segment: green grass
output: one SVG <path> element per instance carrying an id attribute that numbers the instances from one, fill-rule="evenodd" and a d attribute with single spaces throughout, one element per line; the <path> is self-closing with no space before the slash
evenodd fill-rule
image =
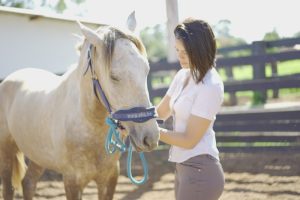
<path id="1" fill-rule="evenodd" d="M 156 77 L 152 78 L 151 83 L 153 88 L 155 88 L 163 86 L 168 87 L 171 83 L 173 77 L 169 76 L 165 76 L 163 77 Z"/>
<path id="2" fill-rule="evenodd" d="M 296 60 L 287 61 L 279 63 L 278 64 L 278 75 L 280 76 L 285 75 L 289 75 L 297 73 L 300 73 L 300 59 Z M 266 72 L 267 76 L 271 76 L 271 67 L 272 66 L 268 65 L 267 66 Z"/>
<path id="3" fill-rule="evenodd" d="M 293 74 L 300 73 L 300 59 L 296 60 L 288 61 L 278 63 L 277 69 L 278 71 L 278 76 L 289 75 Z M 253 79 L 253 69 L 251 65 L 243 65 L 245 66 L 233 67 L 233 76 L 235 80 L 249 80 Z M 159 77 L 157 78 L 153 78 L 152 80 L 152 84 L 156 86 L 161 84 L 168 85 L 171 83 L 172 77 L 170 76 L 165 76 L 163 79 Z M 225 69 L 221 68 L 220 67 L 219 72 L 219 73 L 223 81 L 225 81 L 228 79 L 225 72 Z M 272 73 L 272 70 L 270 64 L 266 64 L 266 77 L 271 77 Z"/>
<path id="4" fill-rule="evenodd" d="M 295 74 L 300 73 L 300 59 L 295 60 L 287 61 L 277 63 L 277 75 L 280 76 Z M 233 67 L 233 74 L 234 80 L 249 80 L 253 79 L 253 69 L 251 65 L 244 65 L 246 66 Z M 173 77 L 169 76 L 165 76 L 161 77 L 160 76 L 152 78 L 152 88 L 164 87 L 168 87 L 171 82 Z M 300 96 L 300 88 L 291 88 L 287 89 L 279 89 L 279 96 L 291 97 Z M 250 91 L 241 91 L 242 92 L 236 92 L 237 99 L 238 98 L 254 99 L 254 92 Z M 225 69 L 221 68 L 218 70 L 221 77 L 223 81 L 227 81 L 228 79 L 225 72 Z M 272 72 L 271 65 L 267 63 L 266 68 L 266 77 L 272 77 Z M 273 90 L 267 90 L 268 98 L 272 98 L 273 94 Z M 152 101 L 156 105 L 158 104 L 161 98 L 156 98 Z M 225 93 L 225 102 L 229 102 L 229 94 Z"/>
<path id="5" fill-rule="evenodd" d="M 276 147 L 289 146 L 293 145 L 289 142 L 255 142 L 251 143 L 243 142 L 217 142 L 217 146 L 220 147 Z"/>
<path id="6" fill-rule="evenodd" d="M 288 142 L 254 142 L 250 143 L 246 142 L 217 142 L 217 147 L 242 147 L 240 148 L 247 147 L 282 147 L 286 147 L 297 146 L 297 144 Z M 170 145 L 164 144 L 160 145 L 159 145 L 156 150 L 166 150 L 170 148 Z"/>
<path id="7" fill-rule="evenodd" d="M 158 105 L 162 98 L 160 97 L 155 97 L 153 100 L 153 104 L 156 105 Z"/>
<path id="8" fill-rule="evenodd" d="M 278 65 L 277 70 L 278 76 L 289 75 L 297 73 L 300 73 L 300 59 L 298 60 L 296 60 L 281 62 L 276 65 Z M 246 66 L 234 67 L 233 70 L 233 76 L 235 80 L 249 80 L 253 79 L 253 69 L 251 65 L 244 65 Z M 272 73 L 271 65 L 267 63 L 266 68 L 266 77 L 271 77 Z M 228 78 L 226 76 L 225 70 L 223 69 L 219 69 L 219 72 L 223 80 L 224 81 L 226 81 Z"/>

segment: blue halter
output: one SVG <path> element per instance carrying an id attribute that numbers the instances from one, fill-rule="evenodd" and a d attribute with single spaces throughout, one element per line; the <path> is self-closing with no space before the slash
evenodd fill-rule
<path id="1" fill-rule="evenodd" d="M 148 168 L 146 160 L 142 152 L 138 153 L 142 163 L 144 175 L 141 180 L 136 180 L 132 175 L 131 168 L 133 148 L 128 139 L 127 145 L 123 142 L 117 129 L 119 128 L 123 128 L 120 123 L 122 121 L 130 121 L 138 123 L 142 123 L 154 118 L 157 118 L 156 112 L 154 107 L 147 108 L 141 107 L 135 107 L 130 109 L 124 110 L 119 110 L 115 112 L 112 112 L 110 105 L 104 92 L 99 81 L 98 80 L 92 67 L 92 63 L 91 54 L 93 46 L 90 45 L 88 53 L 88 66 L 84 74 L 85 75 L 89 68 L 92 74 L 92 79 L 94 92 L 98 100 L 103 102 L 103 103 L 110 115 L 110 116 L 106 118 L 106 122 L 109 126 L 109 130 L 106 139 L 105 148 L 107 153 L 112 154 L 118 150 L 122 153 L 128 149 L 127 166 L 127 174 L 132 183 L 139 185 L 145 183 L 148 178 Z"/>

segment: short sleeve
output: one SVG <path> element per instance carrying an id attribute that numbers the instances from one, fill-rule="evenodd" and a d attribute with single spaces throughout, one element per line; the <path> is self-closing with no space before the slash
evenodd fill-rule
<path id="1" fill-rule="evenodd" d="M 169 88 L 168 89 L 166 94 L 169 96 L 171 96 L 175 93 L 174 92 L 178 85 L 179 80 L 180 82 L 180 78 L 182 75 L 182 70 L 179 70 L 175 75 L 171 83 Z"/>
<path id="2" fill-rule="evenodd" d="M 202 85 L 202 86 L 198 88 L 197 94 L 194 100 L 191 112 L 193 115 L 208 119 L 210 120 L 214 120 L 216 115 L 219 111 L 223 102 L 224 94 L 223 88 L 218 86 L 220 85 L 212 85 L 208 86 Z"/>

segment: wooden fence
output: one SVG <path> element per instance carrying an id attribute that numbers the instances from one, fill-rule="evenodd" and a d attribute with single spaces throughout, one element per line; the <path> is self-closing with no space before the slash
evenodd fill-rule
<path id="1" fill-rule="evenodd" d="M 225 152 L 240 152 L 251 151 L 249 152 L 258 151 L 286 151 L 295 150 L 300 151 L 300 107 L 292 107 L 288 108 L 264 109 L 239 110 L 223 111 L 218 115 L 214 125 L 214 129 L 216 133 L 219 150 Z"/>
<path id="2" fill-rule="evenodd" d="M 300 151 L 300 106 L 293 106 L 295 107 L 283 108 L 261 109 L 263 108 L 248 109 L 244 110 L 239 107 L 232 109 L 223 110 L 222 112 L 217 115 L 214 125 L 214 129 L 216 133 L 217 146 L 220 152 L 251 152 L 274 151 Z M 160 125 L 165 128 L 172 129 L 172 118 L 170 118 Z"/>
<path id="3" fill-rule="evenodd" d="M 285 39 L 274 41 L 260 41 L 247 45 L 218 49 L 218 53 L 224 56 L 217 59 L 217 69 L 225 69 L 227 79 L 224 83 L 225 93 L 229 93 L 230 97 L 230 105 L 237 105 L 237 100 L 235 93 L 239 91 L 258 91 L 265 100 L 265 92 L 268 88 L 274 90 L 274 97 L 278 96 L 278 89 L 287 88 L 300 88 L 300 74 L 296 74 L 281 76 L 277 75 L 277 63 L 279 62 L 300 59 L 300 50 L 294 47 L 300 44 L 300 38 L 295 38 L 291 39 Z M 300 151 L 300 107 L 289 109 L 254 109 L 242 111 L 238 110 L 229 111 L 218 114 L 214 127 L 217 137 L 218 148 L 222 151 L 248 151 L 277 150 L 281 151 L 292 150 Z M 180 68 L 179 63 L 169 63 L 163 61 L 156 63 L 151 63 L 149 81 L 159 78 L 162 79 L 169 74 L 175 74 Z M 233 67 L 242 67 L 246 65 L 253 67 L 253 80 L 234 80 L 233 73 Z M 153 87 L 152 81 L 148 83 L 149 89 L 151 99 L 165 95 L 168 85 L 165 85 Z M 252 55 L 239 57 L 227 57 L 225 56 L 235 51 L 248 50 Z M 266 64 L 270 64 L 272 69 L 272 77 L 266 77 L 265 70 Z M 170 119 L 165 122 L 164 126 L 170 127 L 172 123 Z M 270 48 L 277 48 L 275 52 L 267 53 Z"/>
<path id="4" fill-rule="evenodd" d="M 300 73 L 291 75 L 278 76 L 277 69 L 277 63 L 280 62 L 300 59 L 300 50 L 296 47 L 300 45 L 300 38 L 294 38 L 290 39 L 285 39 L 273 41 L 262 41 L 254 42 L 250 45 L 246 45 L 224 48 L 218 49 L 219 55 L 224 56 L 217 59 L 217 69 L 225 69 L 227 80 L 224 84 L 225 90 L 230 96 L 230 105 L 237 105 L 237 99 L 235 93 L 239 91 L 258 91 L 262 93 L 262 98 L 265 99 L 265 90 L 270 89 L 275 91 L 275 97 L 278 96 L 276 90 L 284 88 L 300 88 Z M 156 87 L 153 87 L 151 82 L 154 78 L 163 77 L 168 74 L 173 73 L 180 69 L 179 63 L 168 63 L 165 61 L 154 63 L 150 63 L 151 66 L 148 85 L 151 99 L 163 96 L 166 92 L 168 85 Z M 243 67 L 247 65 L 253 67 L 253 80 L 234 80 L 233 73 L 233 67 Z M 227 54 L 238 51 L 243 51 L 248 50 L 252 52 L 252 54 L 248 56 L 234 57 L 225 57 Z M 267 64 L 271 64 L 272 76 L 270 77 L 266 77 L 265 68 Z M 280 52 L 270 53 L 266 51 L 272 48 L 276 48 Z"/>
<path id="5" fill-rule="evenodd" d="M 218 114 L 214 127 L 217 134 L 217 138 L 218 146 L 221 151 L 243 151 L 280 150 L 300 150 L 300 107 L 290 109 L 274 109 L 270 110 L 262 109 L 255 109 L 243 111 L 239 110 L 229 111 Z M 230 101 L 232 105 L 236 104 L 235 92 L 240 91 L 259 91 L 264 94 L 267 89 L 277 90 L 283 88 L 300 88 L 300 74 L 295 74 L 282 76 L 278 76 L 277 71 L 277 62 L 300 59 L 300 50 L 294 47 L 300 44 L 300 38 L 294 38 L 265 42 L 263 41 L 255 42 L 251 45 L 247 45 L 218 49 L 219 53 L 225 55 L 231 52 L 236 51 L 248 50 L 252 52 L 252 55 L 240 57 L 222 57 L 217 60 L 217 69 L 225 69 L 228 79 L 224 82 L 225 92 L 230 93 Z M 156 78 L 163 79 L 167 76 L 173 76 L 180 68 L 179 63 L 168 63 L 165 61 L 154 63 L 150 63 L 150 71 L 148 79 L 148 85 L 150 97 L 152 101 L 156 97 L 162 97 L 166 92 L 169 85 L 154 85 L 152 80 Z M 249 65 L 253 66 L 253 80 L 234 80 L 232 74 L 232 67 L 241 67 L 244 65 Z M 265 74 L 265 67 L 268 62 L 272 67 L 272 76 L 267 78 Z M 275 53 L 266 53 L 269 48 L 280 48 L 280 51 Z M 170 119 L 165 122 L 164 126 L 170 127 Z"/>

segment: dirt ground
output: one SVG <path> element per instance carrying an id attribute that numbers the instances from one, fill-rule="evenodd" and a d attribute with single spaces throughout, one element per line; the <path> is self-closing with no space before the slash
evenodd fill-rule
<path id="1" fill-rule="evenodd" d="M 262 152 L 253 154 L 239 153 L 231 153 L 221 154 L 221 160 L 225 173 L 226 182 L 224 191 L 220 200 L 263 200 L 267 199 L 274 200 L 300 200 L 300 152 L 280 152 L 274 153 Z M 168 153 L 166 149 L 145 154 L 149 167 L 149 179 L 146 184 L 139 186 L 133 185 L 126 176 L 125 167 L 126 153 L 121 157 L 121 172 L 115 193 L 114 200 L 152 200 L 156 199 L 163 200 L 174 200 L 174 173 L 173 175 L 174 166 L 166 161 Z M 47 171 L 38 184 L 37 190 L 35 198 L 39 200 L 46 199 L 51 199 L 60 200 L 65 199 L 65 194 L 60 176 L 53 172 Z M 95 184 L 90 183 L 84 191 L 83 199 L 97 199 L 97 190 Z M 133 174 L 143 174 L 138 161 L 136 161 L 133 170 Z M 16 199 L 21 199 L 21 195 L 17 195 Z M 0 199 L 3 198 L 1 193 Z"/>
<path id="2" fill-rule="evenodd" d="M 292 152 L 267 152 L 245 153 L 221 153 L 220 158 L 224 169 L 226 182 L 224 191 L 220 199 L 221 200 L 300 200 L 300 152 Z M 167 162 L 168 154 L 168 150 L 158 150 L 153 152 L 145 154 L 149 169 L 149 179 L 146 184 L 139 186 L 133 185 L 126 176 L 126 153 L 120 159 L 121 172 L 114 197 L 114 200 L 174 200 L 174 164 Z M 56 200 L 61 200 L 65 199 L 65 193 L 60 174 L 50 171 L 46 172 L 38 184 L 35 197 L 34 199 L 39 200 L 51 199 Z M 83 199 L 92 200 L 97 200 L 97 191 L 95 183 L 90 183 L 84 191 Z M 142 169 L 137 157 L 134 157 L 133 174 L 142 174 Z M 22 199 L 22 194 L 16 194 L 16 199 Z M 0 199 L 2 199 L 2 187 L 0 184 Z"/>

